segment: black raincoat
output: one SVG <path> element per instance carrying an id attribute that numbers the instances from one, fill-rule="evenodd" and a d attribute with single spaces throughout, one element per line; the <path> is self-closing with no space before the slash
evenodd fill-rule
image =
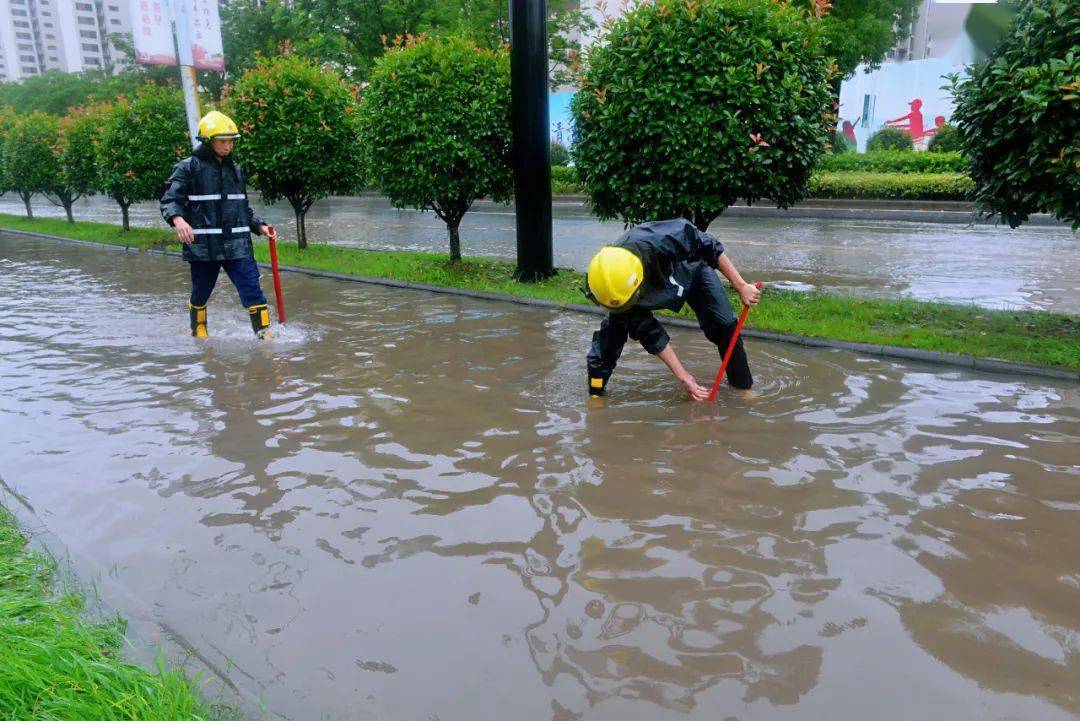
<path id="1" fill-rule="evenodd" d="M 663 309 L 678 312 L 688 301 L 694 309 L 702 328 L 710 340 L 725 347 L 735 325 L 734 314 L 718 277 L 712 270 L 719 268 L 719 258 L 725 250 L 720 241 L 710 234 L 700 230 L 689 221 L 681 218 L 640 224 L 626 231 L 614 245 L 629 250 L 641 259 L 644 274 L 638 302 L 628 311 L 608 315 L 594 334 L 587 360 L 590 394 L 602 395 L 628 337 L 639 342 L 647 352 L 654 355 L 663 351 L 669 343 L 669 335 L 651 311 Z M 731 379 L 741 387 L 748 387 L 752 382 L 740 338 L 732 362 Z"/>
<path id="2" fill-rule="evenodd" d="M 230 155 L 219 162 L 209 142 L 199 145 L 191 156 L 177 163 L 168 181 L 168 186 L 160 201 L 161 215 L 171 226 L 176 215 L 182 216 L 194 229 L 194 242 L 183 247 L 183 259 L 190 261 L 219 261 L 239 259 L 252 255 L 251 233 L 258 233 L 263 222 L 253 211 L 248 203 L 244 175 Z"/>

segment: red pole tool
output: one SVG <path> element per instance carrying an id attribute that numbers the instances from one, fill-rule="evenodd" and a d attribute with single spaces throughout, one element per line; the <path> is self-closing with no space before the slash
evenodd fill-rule
<path id="1" fill-rule="evenodd" d="M 716 377 L 709 395 L 707 399 L 710 403 L 714 401 L 728 365 L 740 333 L 750 310 L 750 306 L 744 306 L 739 318 L 733 335 L 726 351 L 723 357 L 722 364 Z M 759 281 L 755 283 L 755 287 L 759 289 L 763 286 L 763 282 Z"/>
<path id="2" fill-rule="evenodd" d="M 276 229 L 272 226 L 268 226 L 268 234 L 270 255 L 278 316 L 279 323 L 284 324 L 286 320 L 282 289 L 279 272 L 276 242 Z"/>

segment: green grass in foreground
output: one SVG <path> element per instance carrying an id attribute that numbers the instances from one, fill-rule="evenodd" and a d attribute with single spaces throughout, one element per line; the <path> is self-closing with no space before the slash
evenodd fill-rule
<path id="1" fill-rule="evenodd" d="M 123 637 L 123 622 L 89 623 L 80 614 L 84 603 L 80 595 L 58 589 L 53 559 L 27 549 L 27 537 L 18 529 L 11 514 L 0 505 L 0 719 L 46 719 L 50 721 L 198 721 L 230 717 L 229 709 L 212 709 L 200 700 L 194 684 L 178 669 L 167 669 L 161 661 L 156 674 L 122 660 L 119 653 Z"/>
<path id="2" fill-rule="evenodd" d="M 767 289 L 760 305 L 751 313 L 749 326 L 786 333 L 859 342 L 944 351 L 1076 369 L 1080 369 L 1080 321 L 1076 317 L 1039 311 L 1000 311 L 910 300 L 873 300 L 821 293 L 804 293 Z M 303 252 L 290 243 L 279 243 L 280 263 L 348 274 L 394 279 L 572 303 L 586 302 L 579 290 L 584 275 L 564 269 L 549 281 L 527 285 L 513 280 L 513 263 L 486 259 L 467 259 L 457 267 L 449 264 L 444 254 L 364 250 L 326 245 L 313 245 Z M 60 219 L 31 220 L 0 214 L 0 227 L 20 228 L 89 240 L 143 247 L 168 244 L 178 249 L 169 230 L 134 229 L 126 235 L 111 225 L 80 222 L 73 226 Z M 255 252 L 259 260 L 269 260 L 266 242 L 257 242 Z"/>

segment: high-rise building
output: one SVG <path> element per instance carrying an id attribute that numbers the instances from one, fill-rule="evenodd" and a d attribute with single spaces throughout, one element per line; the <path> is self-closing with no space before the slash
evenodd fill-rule
<path id="1" fill-rule="evenodd" d="M 128 0 L 0 0 L 0 82 L 15 81 L 56 69 L 66 72 L 81 72 L 91 70 L 115 71 L 123 67 L 124 57 L 115 45 L 115 36 L 132 37 Z"/>

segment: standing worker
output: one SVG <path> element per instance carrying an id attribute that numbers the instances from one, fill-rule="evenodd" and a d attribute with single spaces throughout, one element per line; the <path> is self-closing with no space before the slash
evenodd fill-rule
<path id="1" fill-rule="evenodd" d="M 197 131 L 201 142 L 191 155 L 176 164 L 160 202 L 162 217 L 174 228 L 183 247 L 183 258 L 190 263 L 192 286 L 189 302 L 191 334 L 199 338 L 207 338 L 207 304 L 221 269 L 225 271 L 238 292 L 242 305 L 247 309 L 253 330 L 260 339 L 266 337 L 270 322 L 267 300 L 260 286 L 259 268 L 254 259 L 251 234 L 269 235 L 269 228 L 253 211 L 248 203 L 243 173 L 231 156 L 235 139 L 239 137 L 237 126 L 231 118 L 218 111 L 211 111 L 200 120 Z"/>
<path id="2" fill-rule="evenodd" d="M 611 311 L 594 334 L 587 360 L 590 395 L 602 396 L 628 337 L 640 342 L 647 352 L 659 357 L 682 384 L 693 401 L 706 400 L 709 394 L 682 365 L 670 344 L 668 334 L 653 315 L 652 310 L 664 309 L 678 312 L 685 302 L 691 306 L 706 337 L 724 353 L 734 333 L 737 320 L 715 269 L 728 278 L 746 306 L 757 305 L 761 291 L 743 279 L 715 237 L 700 230 L 687 220 L 680 218 L 641 224 L 626 231 L 614 245 L 605 247 L 593 256 L 588 267 L 586 295 L 594 302 Z M 737 388 L 749 389 L 753 382 L 741 337 L 736 343 L 728 370 L 729 382 Z"/>

